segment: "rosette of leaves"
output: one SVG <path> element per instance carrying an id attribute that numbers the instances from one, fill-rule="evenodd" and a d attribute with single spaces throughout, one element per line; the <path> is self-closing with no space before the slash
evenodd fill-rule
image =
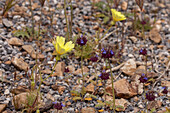
<path id="1" fill-rule="evenodd" d="M 13 35 L 17 37 L 27 38 L 30 39 L 28 38 L 33 37 L 32 30 L 32 28 L 27 27 L 25 28 L 24 28 L 20 30 L 16 30 L 12 31 Z M 36 30 L 34 31 L 35 35 L 34 36 L 38 37 L 38 30 Z M 47 31 L 44 30 L 41 30 L 40 33 L 41 34 Z"/>
<path id="2" fill-rule="evenodd" d="M 110 8 L 108 4 L 102 1 L 100 1 L 96 3 L 95 2 L 94 6 L 97 7 L 97 11 L 100 11 L 101 13 L 95 15 L 95 17 L 100 18 L 104 19 L 103 20 L 102 23 L 105 24 L 107 24 L 111 22 L 110 20 L 112 19 L 112 15 L 110 13 Z"/>

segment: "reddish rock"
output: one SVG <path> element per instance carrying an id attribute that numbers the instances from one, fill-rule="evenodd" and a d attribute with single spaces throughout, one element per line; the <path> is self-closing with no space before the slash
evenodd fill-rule
<path id="1" fill-rule="evenodd" d="M 134 96 L 138 94 L 137 93 L 135 89 L 131 87 L 133 86 L 125 79 L 121 79 L 119 80 L 114 83 L 114 87 L 116 94 L 117 97 L 124 98 L 129 98 Z M 106 92 L 107 92 L 112 95 L 112 85 L 108 85 L 110 86 L 106 86 Z"/>

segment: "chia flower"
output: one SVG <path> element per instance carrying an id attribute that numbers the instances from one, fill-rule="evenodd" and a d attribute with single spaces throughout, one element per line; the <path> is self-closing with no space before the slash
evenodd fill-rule
<path id="1" fill-rule="evenodd" d="M 65 44 L 65 38 L 63 37 L 58 36 L 52 41 L 54 42 L 52 42 L 56 50 L 57 54 L 62 55 L 70 51 L 74 48 L 74 43 L 73 45 L 72 41 L 70 41 Z"/>
<path id="2" fill-rule="evenodd" d="M 97 62 L 98 60 L 98 55 L 92 57 L 89 59 L 93 62 Z"/>
<path id="3" fill-rule="evenodd" d="M 146 93 L 146 99 L 150 101 L 156 100 L 154 99 L 156 98 L 153 91 L 149 91 L 151 92 Z"/>
<path id="4" fill-rule="evenodd" d="M 101 74 L 99 76 L 102 80 L 106 80 L 109 79 L 109 73 L 106 73 L 104 69 Z"/>
<path id="5" fill-rule="evenodd" d="M 139 54 L 143 55 L 147 55 L 147 51 L 144 47 L 144 50 L 143 48 L 139 50 Z"/>
<path id="6" fill-rule="evenodd" d="M 142 25 L 145 25 L 146 23 L 145 19 L 144 21 L 143 19 L 141 22 Z"/>
<path id="7" fill-rule="evenodd" d="M 81 37 L 77 39 L 77 44 L 81 46 L 85 45 L 87 43 L 87 39 L 82 35 Z"/>
<path id="8" fill-rule="evenodd" d="M 114 56 L 114 52 L 113 51 L 108 49 L 109 50 L 105 50 L 104 48 L 100 51 L 102 51 L 102 56 L 100 57 L 105 58 L 112 58 Z"/>
<path id="9" fill-rule="evenodd" d="M 148 79 L 143 73 L 142 75 L 139 79 L 141 83 L 145 83 L 149 80 Z"/>
<path id="10" fill-rule="evenodd" d="M 166 86 L 162 87 L 163 90 L 162 93 L 167 94 L 168 92 L 168 90 Z"/>
<path id="11" fill-rule="evenodd" d="M 122 14 L 120 14 L 122 13 L 115 10 L 116 9 L 111 9 L 111 11 L 114 22 L 125 20 L 126 20 L 126 17 Z"/>
<path id="12" fill-rule="evenodd" d="M 70 72 L 69 71 L 69 68 L 67 66 L 64 71 L 66 73 Z"/>
<path id="13" fill-rule="evenodd" d="M 61 108 L 66 106 L 61 103 L 58 103 L 57 101 L 52 103 L 54 104 L 53 107 L 58 110 L 62 110 L 63 109 Z"/>

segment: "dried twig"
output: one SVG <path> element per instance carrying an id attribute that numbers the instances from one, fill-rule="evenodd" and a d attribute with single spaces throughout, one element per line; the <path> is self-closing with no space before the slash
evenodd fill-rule
<path id="1" fill-rule="evenodd" d="M 164 74 L 165 76 L 165 73 L 169 70 L 170 64 L 170 62 L 169 62 L 164 72 L 156 79 L 155 83 L 154 83 L 152 88 L 154 88 L 158 81 L 160 81 L 160 79 L 161 79 Z"/>
<path id="2" fill-rule="evenodd" d="M 111 71 L 115 71 L 119 69 L 123 66 L 124 66 L 125 63 L 123 63 L 111 69 Z M 106 70 L 106 73 L 110 72 L 110 70 Z"/>

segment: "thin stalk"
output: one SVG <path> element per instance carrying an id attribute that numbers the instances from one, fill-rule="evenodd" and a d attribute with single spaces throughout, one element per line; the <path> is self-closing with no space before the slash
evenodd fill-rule
<path id="1" fill-rule="evenodd" d="M 58 62 L 58 58 L 57 60 L 56 58 L 57 61 L 56 61 L 52 71 L 48 77 L 42 80 L 43 81 L 44 81 L 50 77 L 53 73 Z"/>
<path id="2" fill-rule="evenodd" d="M 124 23 L 123 21 L 122 32 L 122 44 L 121 53 L 123 53 L 124 45 Z"/>
<path id="3" fill-rule="evenodd" d="M 114 89 L 113 78 L 113 74 L 112 73 L 110 61 L 108 59 L 109 65 L 111 76 L 112 88 L 113 100 L 113 107 L 114 113 L 116 113 L 115 110 L 115 96 Z"/>
<path id="4" fill-rule="evenodd" d="M 64 0 L 64 12 L 66 21 L 67 29 L 66 36 L 68 39 L 67 38 L 68 42 L 70 40 L 69 33 L 69 25 L 67 17 L 66 6 L 66 0 Z"/>
<path id="5" fill-rule="evenodd" d="M 33 15 L 32 4 L 31 0 L 29 0 L 30 6 L 31 15 L 32 23 L 32 33 L 34 39 L 34 20 Z"/>
<path id="6" fill-rule="evenodd" d="M 147 54 L 145 57 L 145 74 L 147 77 Z"/>
<path id="7" fill-rule="evenodd" d="M 41 11 L 39 24 L 38 37 L 37 36 L 38 40 L 39 42 L 40 33 L 40 29 L 42 21 L 42 5 L 41 7 Z"/>
<path id="8" fill-rule="evenodd" d="M 71 1 L 71 7 L 70 5 L 71 9 L 71 16 L 70 29 L 70 36 L 72 39 L 72 28 L 73 16 L 73 11 L 72 0 Z"/>
<path id="9" fill-rule="evenodd" d="M 83 48 L 82 46 L 81 57 L 81 69 L 83 80 L 83 89 L 84 87 L 84 80 L 83 67 L 83 55 L 82 57 L 83 53 Z"/>

